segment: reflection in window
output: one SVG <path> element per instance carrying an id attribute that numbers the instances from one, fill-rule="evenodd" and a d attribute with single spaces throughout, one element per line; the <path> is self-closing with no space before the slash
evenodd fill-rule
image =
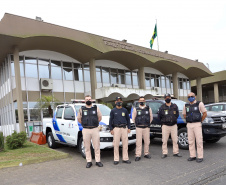
<path id="1" fill-rule="evenodd" d="M 102 82 L 101 79 L 101 71 L 100 73 L 101 69 L 100 67 L 96 67 L 96 77 L 97 83 L 101 83 Z"/>
<path id="2" fill-rule="evenodd" d="M 170 76 L 166 76 L 166 88 L 170 88 Z"/>
<path id="3" fill-rule="evenodd" d="M 155 75 L 153 74 L 151 74 L 151 87 L 155 87 Z"/>
<path id="4" fill-rule="evenodd" d="M 82 69 L 74 69 L 75 82 L 76 81 L 83 81 L 83 76 Z"/>
<path id="5" fill-rule="evenodd" d="M 160 87 L 160 75 L 156 75 L 156 87 Z"/>
<path id="6" fill-rule="evenodd" d="M 178 78 L 179 88 L 179 89 L 183 89 L 183 79 L 182 78 Z"/>
<path id="7" fill-rule="evenodd" d="M 88 70 L 84 70 L 84 79 L 86 82 L 90 82 L 90 71 Z"/>
<path id="8" fill-rule="evenodd" d="M 126 71 L 125 74 L 125 84 L 128 85 L 132 85 L 131 74 L 131 72 L 130 71 Z"/>
<path id="9" fill-rule="evenodd" d="M 51 75 L 52 79 L 56 79 L 61 80 L 62 79 L 61 68 L 59 67 L 51 67 Z"/>
<path id="10" fill-rule="evenodd" d="M 103 66 L 102 71 L 102 75 L 103 83 L 110 83 L 109 74 L 109 68 L 104 68 Z"/>
<path id="11" fill-rule="evenodd" d="M 149 73 L 145 73 L 145 81 L 146 87 L 150 87 L 150 74 Z"/>
<path id="12" fill-rule="evenodd" d="M 15 74 L 14 63 L 15 62 L 11 61 L 11 76 L 15 76 Z"/>
<path id="13" fill-rule="evenodd" d="M 113 73 L 111 73 L 111 84 L 117 84 L 117 74 Z"/>
<path id="14" fill-rule="evenodd" d="M 161 84 L 162 88 L 163 88 L 167 87 L 165 85 L 165 76 L 161 76 Z"/>
<path id="15" fill-rule="evenodd" d="M 49 78 L 50 77 L 49 66 L 39 65 L 39 78 Z"/>
<path id="16" fill-rule="evenodd" d="M 26 77 L 37 78 L 38 78 L 37 67 L 37 65 L 31 64 L 26 63 L 25 66 Z"/>
<path id="17" fill-rule="evenodd" d="M 37 59 L 33 58 L 25 57 L 25 63 L 36 64 L 37 64 Z"/>
<path id="18" fill-rule="evenodd" d="M 133 86 L 138 86 L 138 79 L 137 72 L 132 72 Z"/>
<path id="19" fill-rule="evenodd" d="M 183 79 L 183 89 L 186 90 L 187 89 L 186 84 L 186 79 Z"/>
<path id="20" fill-rule="evenodd" d="M 58 61 L 51 60 L 51 66 L 60 67 L 61 67 L 61 63 L 62 62 Z"/>
<path id="21" fill-rule="evenodd" d="M 29 109 L 30 115 L 30 121 L 41 121 L 41 110 L 39 109 Z"/>
<path id="22" fill-rule="evenodd" d="M 125 78 L 124 74 L 118 74 L 118 84 L 125 84 Z"/>
<path id="23" fill-rule="evenodd" d="M 190 82 L 188 78 L 187 83 L 187 89 L 190 90 Z"/>
<path id="24" fill-rule="evenodd" d="M 63 68 L 63 72 L 64 80 L 73 80 L 73 78 L 72 69 L 70 68 Z"/>

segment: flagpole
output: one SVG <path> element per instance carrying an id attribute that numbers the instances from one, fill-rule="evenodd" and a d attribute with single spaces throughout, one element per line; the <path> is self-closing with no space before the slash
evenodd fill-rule
<path id="1" fill-rule="evenodd" d="M 156 18 L 156 22 L 157 32 L 157 40 L 158 50 L 159 52 L 159 46 L 158 35 L 158 31 L 157 20 Z"/>

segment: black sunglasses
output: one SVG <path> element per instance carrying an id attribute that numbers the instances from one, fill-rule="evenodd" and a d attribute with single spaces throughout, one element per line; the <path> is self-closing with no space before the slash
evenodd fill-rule
<path id="1" fill-rule="evenodd" d="M 196 96 L 188 96 L 189 99 L 190 97 L 193 98 Z"/>

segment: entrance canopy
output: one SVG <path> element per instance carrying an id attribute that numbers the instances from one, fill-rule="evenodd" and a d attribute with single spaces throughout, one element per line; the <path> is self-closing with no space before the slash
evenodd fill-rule
<path id="1" fill-rule="evenodd" d="M 46 50 L 55 51 L 69 56 L 83 63 L 89 62 L 92 59 L 100 60 L 101 59 L 105 59 L 115 61 L 123 65 L 132 70 L 142 67 L 151 67 L 160 71 L 165 75 L 171 74 L 174 72 L 179 72 L 184 74 L 192 80 L 198 77 L 207 77 L 212 75 L 211 71 L 206 67 L 203 63 L 168 54 L 124 42 L 76 30 L 32 19 L 22 17 L 6 13 L 0 23 L 0 63 L 2 63 L 7 54 L 13 53 L 14 47 L 18 47 L 20 52 L 28 50 Z"/>

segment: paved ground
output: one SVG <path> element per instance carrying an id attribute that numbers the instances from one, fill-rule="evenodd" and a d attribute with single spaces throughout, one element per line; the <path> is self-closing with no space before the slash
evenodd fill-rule
<path id="1" fill-rule="evenodd" d="M 161 159 L 161 139 L 156 139 L 151 141 L 150 148 L 152 159 L 143 159 L 139 162 L 135 162 L 134 151 L 128 153 L 132 162 L 130 165 L 121 163 L 115 167 L 113 164 L 113 151 L 103 151 L 101 154 L 104 167 L 100 168 L 94 165 L 91 169 L 85 169 L 86 162 L 77 151 L 75 148 L 61 146 L 58 150 L 70 153 L 72 157 L 68 159 L 47 162 L 38 164 L 34 164 L 21 167 L 8 168 L 0 170 L 0 184 L 47 184 L 92 184 L 104 185 L 109 184 L 127 184 L 131 185 L 136 184 L 146 184 L 150 185 L 161 184 L 209 184 L 207 185 L 217 184 L 221 185 L 226 184 L 226 137 L 215 144 L 204 144 L 204 162 L 199 164 L 194 161 L 188 163 L 187 159 L 189 155 L 188 151 L 184 150 L 180 151 L 183 156 L 182 158 L 177 158 L 172 156 L 172 146 L 170 141 L 169 144 L 169 156 L 165 159 Z"/>

